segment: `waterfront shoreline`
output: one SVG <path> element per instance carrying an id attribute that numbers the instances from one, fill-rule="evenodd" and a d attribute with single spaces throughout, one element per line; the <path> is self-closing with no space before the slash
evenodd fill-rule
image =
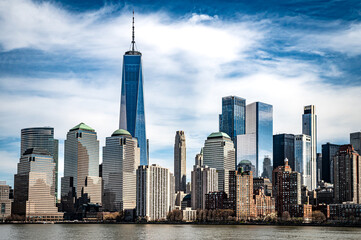
<path id="1" fill-rule="evenodd" d="M 213 226 L 228 226 L 232 225 L 247 226 L 288 226 L 293 227 L 291 226 L 308 227 L 344 227 L 361 228 L 361 223 L 352 223 L 348 224 L 342 223 L 286 223 L 288 222 L 282 223 L 272 223 L 240 222 L 199 222 L 96 222 L 91 221 L 69 222 L 64 221 L 62 222 L 0 222 L 0 224 L 9 224 L 7 225 L 16 224 L 76 224 L 81 224 L 109 224 L 132 225 L 199 225 L 204 226 L 208 225 Z"/>

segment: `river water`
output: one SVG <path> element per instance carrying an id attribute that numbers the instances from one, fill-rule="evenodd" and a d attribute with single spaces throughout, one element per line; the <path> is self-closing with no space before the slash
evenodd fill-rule
<path id="1" fill-rule="evenodd" d="M 152 240 L 175 239 L 215 239 L 219 240 L 226 239 L 286 239 L 290 240 L 305 239 L 309 240 L 314 239 L 343 239 L 361 239 L 361 228 L 320 227 L 262 226 L 236 225 L 227 226 L 219 225 L 168 225 L 164 224 L 160 225 L 148 224 L 143 225 L 137 224 L 5 224 L 0 224 L 0 239 L 23 239 L 36 240 L 49 239 L 58 240 L 82 239 L 86 240 L 97 239 L 124 239 L 128 240 L 135 239 L 148 239 Z"/>

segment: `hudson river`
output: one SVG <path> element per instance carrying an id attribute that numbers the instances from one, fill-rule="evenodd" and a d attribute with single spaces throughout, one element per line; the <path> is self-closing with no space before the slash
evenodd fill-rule
<path id="1" fill-rule="evenodd" d="M 285 239 L 289 240 L 302 239 L 329 239 L 361 239 L 361 228 L 320 227 L 300 227 L 278 226 L 255 226 L 235 225 L 231 226 L 213 225 L 171 225 L 161 224 L 163 225 L 147 224 L 143 225 L 137 224 L 0 224 L 0 239 L 24 239 L 35 240 L 50 239 L 55 240 L 62 239 L 66 240 L 75 239 L 82 239 L 86 240 L 99 239 L 123 239 L 127 240 L 136 239 L 153 239 L 157 240 L 172 239 L 215 239 L 219 240 L 224 239 Z"/>

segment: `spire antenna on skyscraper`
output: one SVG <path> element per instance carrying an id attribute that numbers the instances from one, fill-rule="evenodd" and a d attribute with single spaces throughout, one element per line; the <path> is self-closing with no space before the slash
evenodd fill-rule
<path id="1" fill-rule="evenodd" d="M 134 53 L 135 39 L 135 33 L 134 29 L 135 31 L 134 22 L 134 8 L 133 11 L 133 15 L 132 30 L 132 50 Z"/>

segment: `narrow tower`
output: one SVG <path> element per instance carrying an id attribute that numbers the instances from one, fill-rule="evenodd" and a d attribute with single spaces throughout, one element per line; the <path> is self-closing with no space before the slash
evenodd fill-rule
<path id="1" fill-rule="evenodd" d="M 184 131 L 177 131 L 176 134 L 175 138 L 174 153 L 174 164 L 175 184 L 175 191 L 186 191 L 186 144 Z"/>
<path id="2" fill-rule="evenodd" d="M 133 10 L 132 38 L 131 45 L 131 50 L 124 53 L 123 60 L 122 82 L 121 91 L 120 118 L 119 125 L 119 129 L 127 130 L 133 136 L 138 139 L 138 143 L 140 150 L 140 165 L 148 165 L 148 151 L 146 135 L 145 117 L 144 102 L 143 85 L 142 62 L 141 58 L 142 54 L 138 51 L 135 50 L 134 12 Z"/>
<path id="3" fill-rule="evenodd" d="M 304 113 L 302 116 L 302 133 L 311 137 L 311 162 L 310 166 L 311 178 L 311 189 L 309 190 L 314 190 L 317 186 L 317 166 L 316 162 L 317 146 L 317 115 L 315 115 L 315 107 L 314 105 L 304 106 Z"/>

